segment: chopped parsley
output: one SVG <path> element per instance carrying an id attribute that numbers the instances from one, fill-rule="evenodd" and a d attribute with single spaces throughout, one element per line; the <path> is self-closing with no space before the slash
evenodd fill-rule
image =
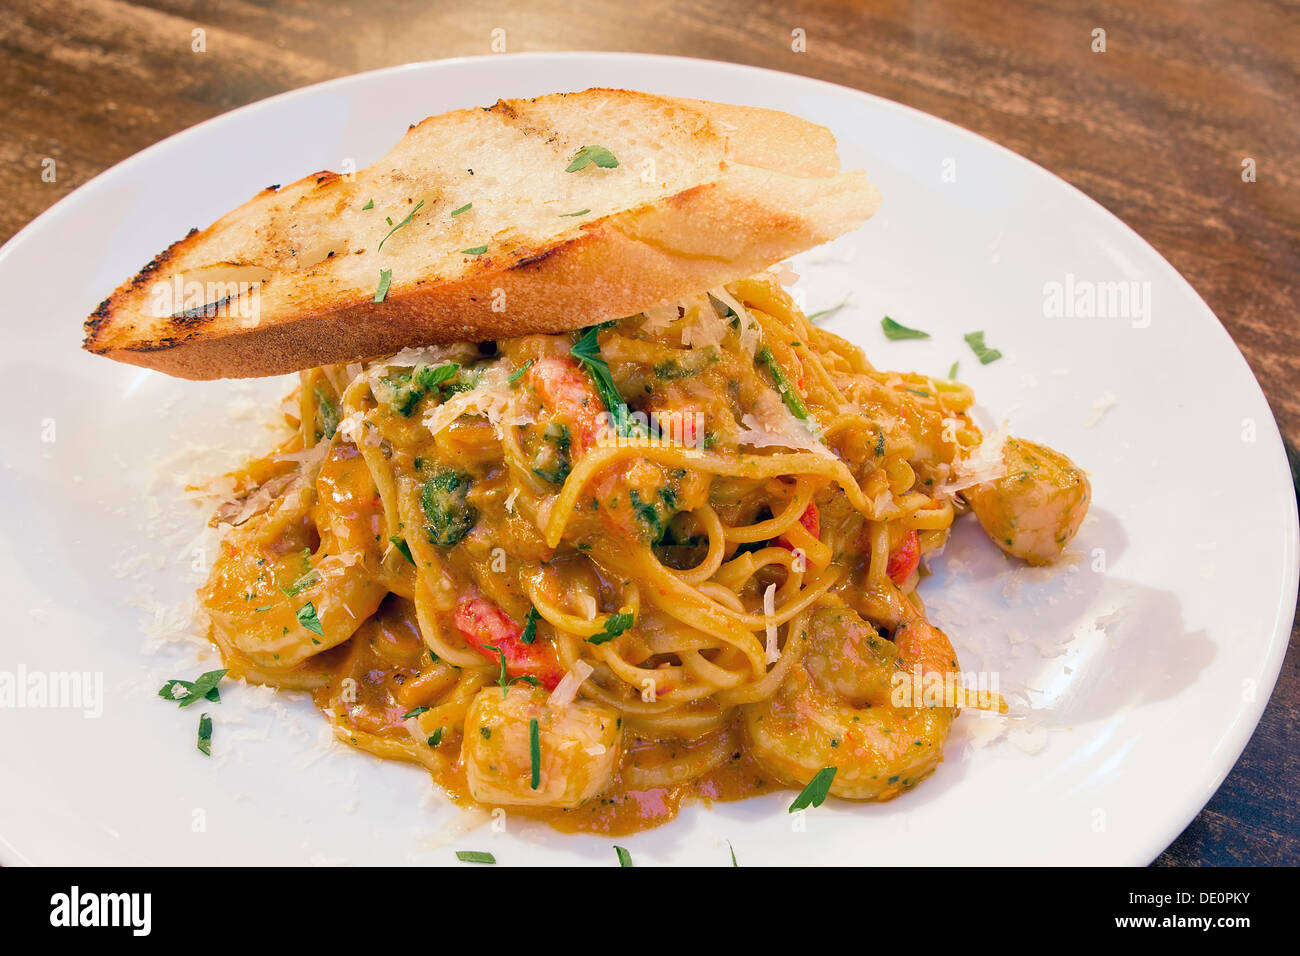
<path id="1" fill-rule="evenodd" d="M 515 384 L 528 370 L 534 363 L 535 359 L 530 359 L 522 365 L 508 376 L 508 384 Z"/>
<path id="2" fill-rule="evenodd" d="M 323 631 L 322 626 L 313 603 L 309 601 L 303 607 L 298 610 L 296 615 L 299 622 L 304 628 L 317 634 L 323 637 Z"/>
<path id="3" fill-rule="evenodd" d="M 374 204 L 373 199 L 369 199 L 363 207 L 361 207 L 363 211 L 370 210 L 374 208 Z"/>
<path id="4" fill-rule="evenodd" d="M 482 255 L 487 252 L 488 246 L 486 245 L 481 245 L 461 250 L 462 255 L 477 256 Z"/>
<path id="5" fill-rule="evenodd" d="M 379 243 L 378 250 L 382 250 L 383 245 L 394 233 L 408 225 L 412 222 L 414 216 L 424 204 L 424 200 L 420 200 L 406 217 L 394 225 L 390 216 L 385 219 L 391 227 L 390 231 Z"/>
<path id="6" fill-rule="evenodd" d="M 492 853 L 480 851 L 456 851 L 456 857 L 460 862 L 487 864 L 494 864 L 497 862 Z"/>
<path id="7" fill-rule="evenodd" d="M 597 634 L 587 638 L 587 642 L 598 645 L 606 643 L 620 635 L 634 624 L 634 614 L 624 612 L 611 615 L 606 621 L 604 628 Z"/>
<path id="8" fill-rule="evenodd" d="M 211 744 L 213 729 L 213 723 L 208 713 L 203 713 L 200 718 L 198 727 L 197 742 L 197 749 L 207 756 L 211 756 Z"/>
<path id="9" fill-rule="evenodd" d="M 807 316 L 808 321 L 815 322 L 820 319 L 823 319 L 833 315 L 844 308 L 848 303 L 849 299 L 847 297 L 835 306 L 812 313 Z"/>
<path id="10" fill-rule="evenodd" d="M 532 718 L 529 725 L 530 745 L 530 761 L 531 767 L 530 786 L 531 790 L 538 790 L 540 785 L 541 760 L 540 747 L 540 730 L 537 718 Z"/>
<path id="11" fill-rule="evenodd" d="M 614 419 L 615 427 L 619 434 L 626 434 L 629 427 L 629 410 L 614 382 L 608 364 L 600 353 L 598 334 L 603 326 L 593 326 L 586 329 L 569 351 L 586 368 L 601 399 Z"/>
<path id="12" fill-rule="evenodd" d="M 391 536 L 389 540 L 397 550 L 401 552 L 406 559 L 413 565 L 415 564 L 409 545 L 403 537 Z"/>
<path id="13" fill-rule="evenodd" d="M 904 326 L 886 315 L 881 321 L 881 326 L 886 338 L 892 341 L 898 340 L 930 338 L 929 333 L 924 331 Z"/>
<path id="14" fill-rule="evenodd" d="M 820 770 L 810 781 L 790 806 L 788 812 L 792 813 L 810 807 L 818 807 L 822 805 L 829 793 L 837 768 L 832 766 Z"/>
<path id="15" fill-rule="evenodd" d="M 380 270 L 380 280 L 373 299 L 374 303 L 381 303 L 385 301 L 388 292 L 391 284 L 392 270 Z"/>
<path id="16" fill-rule="evenodd" d="M 981 363 L 986 365 L 1002 357 L 1000 350 L 990 348 L 985 345 L 983 330 L 965 334 L 964 338 Z"/>
<path id="17" fill-rule="evenodd" d="M 573 212 L 560 214 L 560 217 L 577 217 L 589 214 L 592 211 L 588 208 Z"/>
<path id="18" fill-rule="evenodd" d="M 811 418 L 806 406 L 790 381 L 785 371 L 776 360 L 770 349 L 765 346 L 756 353 L 756 358 L 767 370 L 785 405 L 794 416 L 803 421 L 807 421 Z"/>
<path id="19" fill-rule="evenodd" d="M 526 617 L 524 626 L 520 638 L 521 642 L 525 644 L 534 644 L 536 637 L 536 632 L 539 615 L 535 607 L 531 607 Z"/>
<path id="20" fill-rule="evenodd" d="M 451 217 L 456 217 L 468 211 L 472 208 L 473 204 L 474 203 L 470 202 L 453 210 L 450 214 Z"/>
<path id="21" fill-rule="evenodd" d="M 574 158 L 566 168 L 566 172 L 574 172 L 579 171 L 593 164 L 600 168 L 615 168 L 620 164 L 612 152 L 603 146 L 592 145 L 582 147 L 576 154 Z"/>
<path id="22" fill-rule="evenodd" d="M 220 694 L 217 686 L 227 673 L 226 668 L 207 672 L 201 675 L 193 682 L 178 680 L 170 680 L 159 689 L 158 696 L 166 700 L 176 702 L 179 707 L 186 707 L 202 698 L 214 702 L 220 702 Z M 177 687 L 183 690 L 184 694 L 177 694 Z"/>
<path id="23" fill-rule="evenodd" d="M 444 729 L 443 727 L 439 727 L 427 740 L 427 745 L 432 748 L 439 746 L 442 740 Z"/>
<path id="24" fill-rule="evenodd" d="M 424 706 L 419 706 L 405 713 L 402 718 L 404 720 L 410 719 L 428 711 L 430 707 Z"/>

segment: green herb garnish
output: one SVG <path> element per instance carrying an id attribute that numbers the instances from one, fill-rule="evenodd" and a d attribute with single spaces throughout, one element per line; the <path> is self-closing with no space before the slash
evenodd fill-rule
<path id="1" fill-rule="evenodd" d="M 601 632 L 586 639 L 590 643 L 599 645 L 607 642 L 615 638 L 631 627 L 634 622 L 634 615 L 630 613 L 617 613 L 611 615 L 606 621 L 605 625 Z"/>
<path id="2" fill-rule="evenodd" d="M 539 615 L 535 607 L 531 607 L 529 611 L 520 637 L 521 642 L 525 644 L 534 644 L 536 637 L 536 632 Z"/>
<path id="3" fill-rule="evenodd" d="M 323 637 L 323 631 L 322 626 L 313 603 L 309 601 L 303 607 L 298 610 L 296 615 L 299 622 L 304 628 L 317 634 Z"/>
<path id="4" fill-rule="evenodd" d="M 426 706 L 419 706 L 407 712 L 402 718 L 404 720 L 410 719 L 428 711 L 430 708 Z"/>
<path id="5" fill-rule="evenodd" d="M 380 280 L 372 302 L 379 303 L 384 302 L 390 287 L 391 283 L 392 270 L 380 270 Z"/>
<path id="6" fill-rule="evenodd" d="M 211 756 L 211 744 L 213 729 L 213 723 L 208 713 L 201 714 L 198 727 L 197 744 L 197 749 L 205 755 Z"/>
<path id="7" fill-rule="evenodd" d="M 378 248 L 381 252 L 384 242 L 396 232 L 408 225 L 412 222 L 414 216 L 424 204 L 424 200 L 420 200 L 406 217 L 394 226 L 390 217 L 386 220 L 392 227 L 387 235 L 380 242 Z"/>
<path id="8" fill-rule="evenodd" d="M 842 302 L 832 307 L 809 314 L 806 318 L 811 322 L 815 322 L 816 320 L 828 317 L 843 309 L 848 303 L 849 300 L 847 296 Z"/>
<path id="9" fill-rule="evenodd" d="M 201 675 L 193 682 L 178 680 L 170 680 L 159 689 L 158 696 L 166 700 L 176 702 L 179 707 L 186 707 L 200 699 L 217 702 L 221 699 L 217 686 L 227 673 L 226 668 L 207 672 Z M 186 692 L 178 697 L 175 690 L 178 686 Z"/>
<path id="10" fill-rule="evenodd" d="M 528 370 L 534 363 L 535 359 L 530 359 L 522 365 L 508 376 L 508 384 L 515 384 Z"/>
<path id="11" fill-rule="evenodd" d="M 628 427 L 629 412 L 626 404 L 614 383 L 608 363 L 601 357 L 598 336 L 601 326 L 592 326 L 585 330 L 570 350 L 570 354 L 580 362 L 587 370 L 603 403 L 613 417 L 616 430 L 620 435 L 625 434 Z"/>
<path id="12" fill-rule="evenodd" d="M 374 204 L 373 199 L 369 199 L 363 207 L 361 207 L 363 211 L 370 210 L 374 208 Z"/>
<path id="13" fill-rule="evenodd" d="M 1000 350 L 990 348 L 985 345 L 983 330 L 966 334 L 964 338 L 982 364 L 986 365 L 1002 357 Z"/>
<path id="14" fill-rule="evenodd" d="M 615 845 L 614 847 L 620 867 L 633 867 L 634 865 L 629 851 L 623 847 Z"/>
<path id="15" fill-rule="evenodd" d="M 415 563 L 409 545 L 405 539 L 397 536 L 391 536 L 389 540 L 403 555 L 413 566 Z"/>
<path id="16" fill-rule="evenodd" d="M 462 255 L 477 256 L 482 255 L 487 252 L 488 246 L 486 245 L 482 245 L 461 250 Z"/>
<path id="17" fill-rule="evenodd" d="M 576 217 L 586 215 L 590 213 L 591 209 L 583 209 L 578 211 L 569 213 L 560 214 L 560 217 Z"/>
<path id="18" fill-rule="evenodd" d="M 444 729 L 443 727 L 439 727 L 427 740 L 427 744 L 430 748 L 439 746 L 442 740 Z"/>
<path id="19" fill-rule="evenodd" d="M 892 340 L 918 339 L 930 337 L 929 333 L 904 326 L 886 315 L 881 321 L 881 327 L 887 339 Z"/>
<path id="20" fill-rule="evenodd" d="M 581 170 L 594 163 L 599 168 L 615 168 L 620 164 L 611 151 L 601 145 L 583 146 L 566 168 L 566 172 L 575 172 Z"/>
<path id="21" fill-rule="evenodd" d="M 833 766 L 821 769 L 804 788 L 797 798 L 791 804 L 788 812 L 792 813 L 810 807 L 818 807 L 822 805 L 829 793 L 837 768 Z"/>
<path id="22" fill-rule="evenodd" d="M 539 789 L 540 783 L 541 762 L 540 745 L 540 730 L 537 718 L 532 718 L 529 725 L 530 743 L 530 758 L 531 766 L 530 789 L 535 790 Z"/>
<path id="23" fill-rule="evenodd" d="M 959 361 L 954 361 L 947 374 L 947 378 L 951 380 L 955 379 L 958 371 Z"/>
<path id="24" fill-rule="evenodd" d="M 456 217 L 468 211 L 472 208 L 473 204 L 474 203 L 470 202 L 454 210 L 450 214 L 451 217 Z"/>
<path id="25" fill-rule="evenodd" d="M 476 851 L 456 851 L 457 859 L 462 862 L 488 864 L 496 864 L 495 857 L 490 852 Z"/>
<path id="26" fill-rule="evenodd" d="M 810 419 L 809 413 L 797 391 L 793 386 L 784 370 L 777 361 L 770 349 L 765 346 L 756 353 L 756 359 L 765 366 L 785 405 L 796 418 L 805 421 Z"/>

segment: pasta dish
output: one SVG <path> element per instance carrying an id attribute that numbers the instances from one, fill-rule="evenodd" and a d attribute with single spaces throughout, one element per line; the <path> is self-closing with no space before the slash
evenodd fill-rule
<path id="1" fill-rule="evenodd" d="M 620 833 L 671 819 L 683 798 L 734 799 L 779 788 L 804 791 L 804 799 L 887 800 L 919 784 L 936 766 L 961 700 L 950 693 L 961 669 L 947 636 L 927 620 L 917 589 L 926 557 L 944 546 L 956 515 L 971 509 L 1000 548 L 1036 564 L 1050 560 L 1076 531 L 1088 505 L 1088 480 L 1066 458 L 1040 445 L 981 433 L 971 419 L 972 391 L 953 379 L 877 370 L 858 348 L 810 321 L 769 271 L 619 320 L 569 332 L 409 349 L 378 360 L 303 370 L 288 418 L 293 437 L 235 475 L 237 494 L 212 520 L 230 527 L 201 598 L 232 677 L 311 692 L 340 740 L 377 755 L 421 764 L 459 804 L 510 808 L 564 829 Z"/>

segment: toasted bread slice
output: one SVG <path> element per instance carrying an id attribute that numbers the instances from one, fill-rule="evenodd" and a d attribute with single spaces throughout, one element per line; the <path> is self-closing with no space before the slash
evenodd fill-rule
<path id="1" fill-rule="evenodd" d="M 176 242 L 105 300 L 86 322 L 84 348 L 117 360 L 192 379 L 263 376 L 390 353 L 406 346 L 559 332 L 630 314 L 744 276 L 857 227 L 878 208 L 879 194 L 861 172 L 841 173 L 830 131 L 785 113 L 595 88 L 438 115 L 415 125 L 385 158 L 350 177 L 324 171 L 282 188 L 270 187 L 213 224 Z M 580 154 L 594 160 L 575 170 Z"/>

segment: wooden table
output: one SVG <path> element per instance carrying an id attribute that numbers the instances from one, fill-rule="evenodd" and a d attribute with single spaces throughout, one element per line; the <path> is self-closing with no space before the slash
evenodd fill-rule
<path id="1" fill-rule="evenodd" d="M 1143 3 L 946 2 L 884 3 L 712 0 L 605 3 L 589 0 L 441 3 L 394 0 L 320 8 L 290 0 L 209 4 L 179 0 L 139 3 L 99 0 L 6 0 L 0 20 L 0 239 L 6 239 L 61 196 L 139 149 L 211 116 L 285 90 L 389 64 L 491 52 L 493 30 L 502 27 L 509 52 L 572 49 L 659 52 L 756 64 L 855 86 L 954 121 L 1031 158 L 1088 193 L 1141 233 L 1184 274 L 1219 316 L 1251 363 L 1292 446 L 1300 438 L 1300 15 L 1278 3 L 1148 0 Z M 1293 630 L 1290 652 L 1264 718 L 1238 765 L 1202 812 L 1157 862 L 1300 864 L 1300 775 L 1294 743 L 1300 711 L 1300 664 Z M 42 161 L 56 160 L 56 182 L 42 181 Z M 806 52 L 791 50 L 796 28 L 806 34 Z M 1243 182 L 1243 160 L 1254 160 L 1255 182 Z M 1105 30 L 1106 51 L 1093 52 L 1096 29 Z M 204 53 L 193 52 L 195 28 L 204 29 Z"/>

